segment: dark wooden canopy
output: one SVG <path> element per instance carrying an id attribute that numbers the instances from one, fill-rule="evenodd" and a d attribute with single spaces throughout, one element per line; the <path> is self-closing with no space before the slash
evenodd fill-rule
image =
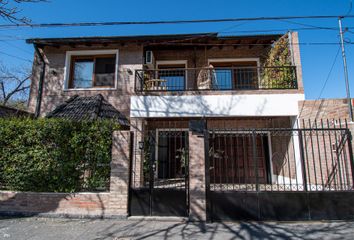
<path id="1" fill-rule="evenodd" d="M 63 103 L 59 105 L 51 112 L 47 114 L 47 118 L 62 118 L 74 120 L 78 121 L 85 120 L 91 121 L 95 120 L 104 119 L 111 119 L 115 120 L 123 127 L 129 127 L 129 123 L 126 117 L 115 108 L 111 104 L 107 102 L 101 94 L 93 96 L 81 96 L 75 95 Z"/>

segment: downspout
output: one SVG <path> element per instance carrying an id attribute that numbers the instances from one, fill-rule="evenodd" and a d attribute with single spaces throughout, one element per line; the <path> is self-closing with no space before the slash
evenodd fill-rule
<path id="1" fill-rule="evenodd" d="M 34 45 L 35 51 L 39 59 L 42 63 L 42 69 L 38 85 L 38 89 L 36 105 L 35 112 L 35 118 L 38 118 L 40 114 L 41 105 L 42 99 L 43 85 L 45 74 L 46 64 L 44 59 L 42 55 L 39 50 L 40 47 L 35 43 Z"/>

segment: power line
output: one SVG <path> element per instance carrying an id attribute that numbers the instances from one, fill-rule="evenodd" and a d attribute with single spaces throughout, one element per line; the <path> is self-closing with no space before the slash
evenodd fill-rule
<path id="1" fill-rule="evenodd" d="M 320 92 L 318 97 L 315 100 L 315 102 L 319 100 L 320 99 L 325 88 L 331 75 L 335 65 L 337 61 L 337 59 L 341 48 L 339 45 L 337 52 L 335 56 L 329 72 L 328 73 L 324 83 L 323 84 Z M 302 113 L 304 108 L 304 103 L 299 114 L 300 117 Z M 315 105 L 315 103 L 311 109 L 310 114 L 314 109 Z"/>
<path id="2" fill-rule="evenodd" d="M 11 35 L 0 35 L 0 38 L 2 38 L 2 40 L 7 40 L 5 39 L 11 40 L 15 39 L 18 40 L 22 40 L 26 39 L 25 36 L 21 35 L 23 36 L 15 35 L 17 36 Z"/>
<path id="3" fill-rule="evenodd" d="M 149 45 L 171 45 L 190 46 L 267 46 L 271 44 L 267 43 L 187 43 L 171 41 L 167 41 L 169 42 L 159 43 L 152 43 Z M 341 43 L 335 42 L 301 42 L 297 43 L 291 43 L 291 45 L 338 45 Z M 353 45 L 354 45 L 354 42 L 346 42 L 346 44 Z M 289 45 L 287 44 L 282 44 L 285 45 Z M 281 44 L 277 43 L 280 45 L 283 45 Z"/>
<path id="4" fill-rule="evenodd" d="M 267 43 L 185 43 L 181 41 L 183 41 L 194 40 L 192 39 L 207 37 L 207 33 L 206 35 L 202 35 L 197 37 L 190 38 L 178 40 L 173 40 L 160 43 L 152 43 L 149 45 L 164 45 L 162 44 L 171 45 L 192 46 L 267 46 L 271 44 Z M 300 42 L 298 43 L 290 43 L 293 45 L 300 45 L 304 46 L 308 45 L 310 46 L 333 45 L 337 45 L 341 43 L 335 42 Z M 14 39 L 7 38 L 3 39 L 0 38 L 0 42 L 8 42 L 24 40 L 28 39 L 26 38 L 18 38 L 14 37 Z M 344 42 L 349 46 L 354 44 L 354 42 L 348 41 Z M 223 36 L 223 37 L 227 38 L 229 36 Z"/>
<path id="5" fill-rule="evenodd" d="M 301 19 L 329 19 L 333 18 L 344 17 L 345 16 L 323 15 L 319 15 L 317 16 L 291 16 L 269 17 L 264 17 L 242 18 L 237 18 L 215 19 L 211 19 L 189 20 L 178 20 L 156 21 L 124 21 L 102 22 L 92 22 L 70 23 L 49 23 L 27 24 L 1 24 L 0 28 L 27 27 L 35 28 L 58 27 L 78 27 L 101 26 L 126 25 L 145 25 L 168 24 L 183 24 L 206 23 L 231 22 L 248 21 L 259 21 L 278 20 Z M 354 15 L 346 15 L 345 18 L 353 18 Z"/>
<path id="6" fill-rule="evenodd" d="M 32 63 L 32 61 L 28 59 L 22 58 L 11 54 L 5 53 L 7 52 L 0 51 L 0 54 L 6 55 L 6 56 L 18 59 L 19 60 L 20 60 Z"/>
<path id="7" fill-rule="evenodd" d="M 310 30 L 338 30 L 337 28 L 331 27 L 325 27 L 321 28 L 315 27 L 305 27 L 301 28 L 295 28 L 271 29 L 267 29 L 249 30 L 229 31 L 225 31 L 221 32 L 218 33 L 257 33 L 272 32 L 276 32 L 293 31 Z M 350 29 L 354 28 L 354 27 L 348 27 L 346 28 Z"/>
<path id="8" fill-rule="evenodd" d="M 166 41 L 159 44 L 163 44 L 168 43 L 170 44 L 175 43 L 181 43 L 181 42 L 193 40 L 198 39 L 209 37 L 214 35 L 215 34 L 213 31 L 212 33 L 201 35 L 193 37 L 181 39 L 175 40 Z M 245 22 L 239 24 L 230 26 L 222 29 L 220 31 L 216 31 L 219 33 L 226 30 L 231 29 L 233 29 L 242 25 L 244 25 L 247 23 Z"/>
<path id="9" fill-rule="evenodd" d="M 317 100 L 320 99 L 325 88 L 329 79 L 334 67 L 337 60 L 337 58 L 339 54 L 341 48 L 339 45 L 339 47 L 336 54 L 333 62 L 329 72 L 325 81 L 320 92 L 319 96 L 318 96 Z"/>
<path id="10" fill-rule="evenodd" d="M 352 0 L 350 0 L 349 7 L 347 12 L 345 16 L 343 17 L 350 15 L 352 11 Z"/>
<path id="11" fill-rule="evenodd" d="M 219 33 L 223 34 L 228 33 L 260 33 L 277 32 L 292 31 L 313 30 L 339 30 L 335 27 L 324 26 L 320 26 L 306 25 L 312 27 L 294 28 L 286 28 L 270 29 L 266 29 L 246 30 L 238 30 L 226 31 L 224 30 L 231 29 L 247 23 L 243 23 L 238 25 L 234 25 L 230 27 L 228 27 L 219 31 L 216 32 Z M 3 41 L 16 41 L 25 40 L 30 37 L 21 37 L 10 35 L 0 35 L 0 42 Z M 346 27 L 346 32 L 348 32 L 354 34 L 354 32 L 349 30 L 350 29 L 354 29 L 354 27 Z M 189 40 L 202 37 L 206 37 L 209 35 L 204 35 L 202 36 L 194 37 L 190 39 L 186 39 L 184 40 Z M 185 39 L 180 39 L 182 40 L 178 40 L 179 43 Z"/>
<path id="12" fill-rule="evenodd" d="M 337 31 L 339 29 L 336 27 L 331 27 L 317 26 L 310 24 L 303 23 L 287 20 L 278 20 L 280 21 L 289 23 L 298 25 L 306 27 L 309 27 L 320 30 L 333 30 Z"/>
<path id="13" fill-rule="evenodd" d="M 0 41 L 1 42 L 6 44 L 11 47 L 15 48 L 26 53 L 30 55 L 33 55 L 33 53 L 29 51 L 17 46 L 13 44 L 8 41 Z"/>

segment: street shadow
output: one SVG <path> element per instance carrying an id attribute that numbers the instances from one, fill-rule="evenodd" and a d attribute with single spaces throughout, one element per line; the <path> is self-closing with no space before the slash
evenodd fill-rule
<path id="1" fill-rule="evenodd" d="M 113 223 L 97 232 L 96 240 L 116 238 L 139 239 L 229 239 L 303 239 L 332 238 L 341 238 L 346 234 L 350 233 L 350 224 L 343 222 L 311 222 L 307 223 L 265 222 L 220 222 L 200 224 L 200 222 L 174 222 L 144 221 L 139 221 L 129 222 L 125 224 L 118 223 Z"/>

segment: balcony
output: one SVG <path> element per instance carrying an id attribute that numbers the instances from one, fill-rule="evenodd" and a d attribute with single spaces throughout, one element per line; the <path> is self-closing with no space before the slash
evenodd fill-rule
<path id="1" fill-rule="evenodd" d="M 150 92 L 170 92 L 193 91 L 220 91 L 231 90 L 235 91 L 252 90 L 285 90 L 298 88 L 296 72 L 296 66 L 266 67 L 260 67 L 248 66 L 246 67 L 220 67 L 216 68 L 212 67 L 204 68 L 187 68 L 179 67 L 159 69 L 136 70 L 135 79 L 135 89 L 137 93 Z"/>

